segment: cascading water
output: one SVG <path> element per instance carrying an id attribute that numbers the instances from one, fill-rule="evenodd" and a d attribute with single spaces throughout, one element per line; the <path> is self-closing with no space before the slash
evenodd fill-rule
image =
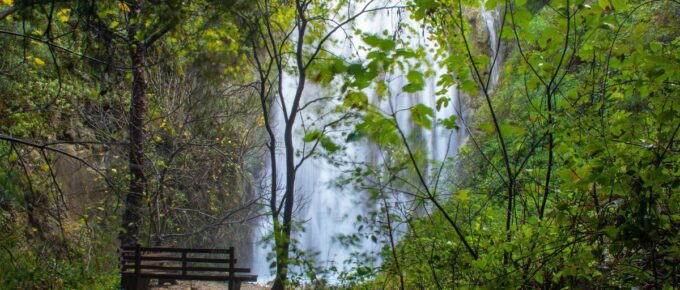
<path id="1" fill-rule="evenodd" d="M 350 189 L 342 189 L 331 185 L 343 174 L 343 169 L 322 159 L 308 159 L 298 170 L 296 181 L 299 208 L 297 219 L 305 221 L 305 231 L 294 233 L 300 248 L 308 252 L 317 252 L 317 266 L 326 267 L 335 266 L 341 269 L 343 262 L 350 258 L 352 250 L 340 245 L 336 239 L 340 235 L 355 233 L 354 221 L 357 215 L 365 215 L 370 206 L 367 195 L 354 192 Z M 435 113 L 435 127 L 430 131 L 424 130 L 420 132 L 425 141 L 429 159 L 441 160 L 454 155 L 467 136 L 466 130 L 450 131 L 437 124 L 436 120 L 447 118 L 452 115 L 463 113 L 459 95 L 456 88 L 451 88 L 448 96 L 452 103 Z M 405 81 L 403 75 L 390 82 L 391 101 L 395 111 L 407 109 L 420 102 L 434 109 L 436 102 L 436 93 L 440 88 L 436 83 L 440 75 L 447 73 L 446 69 L 439 66 L 435 60 L 435 50 L 427 49 L 427 57 L 435 73 L 426 79 L 424 90 L 415 94 L 407 94 L 401 91 Z M 363 15 L 355 20 L 354 27 L 363 32 L 379 34 L 386 30 L 390 35 L 401 21 L 408 23 L 413 27 L 420 27 L 403 14 L 385 10 Z M 267 258 L 271 245 L 258 244 L 254 247 L 252 268 L 262 282 L 273 280 Z M 353 161 L 365 161 L 374 156 L 374 147 L 363 144 L 349 144 L 342 154 Z M 482 10 L 481 14 L 487 25 L 490 37 L 491 50 L 495 53 L 497 46 L 495 35 L 499 16 L 496 11 L 489 12 Z M 406 31 L 400 37 L 410 37 L 409 43 L 432 49 L 436 44 L 428 38 L 428 32 L 414 33 Z M 290 102 L 297 86 L 295 77 L 287 74 L 282 77 L 284 84 L 283 89 L 286 102 Z M 280 104 L 276 103 L 272 109 L 275 131 L 281 137 L 284 124 Z M 271 218 L 266 216 L 261 219 L 261 226 L 255 232 L 254 241 L 260 241 L 271 228 Z M 325 93 L 323 89 L 309 82 L 303 95 L 303 99 L 309 100 Z M 281 183 L 285 178 L 285 156 L 282 151 L 277 153 L 277 169 Z M 354 57 L 348 44 L 344 46 L 329 47 L 333 54 L 348 57 Z M 296 149 L 301 149 L 304 145 L 300 119 L 297 123 L 294 137 Z M 412 129 L 408 114 L 404 112 L 397 115 L 398 123 L 409 133 Z M 389 100 L 371 99 L 378 106 L 389 112 Z M 499 60 L 491 72 L 492 85 L 498 82 Z M 363 241 L 360 250 L 368 251 L 375 247 L 369 241 Z M 358 57 L 363 60 L 366 52 L 360 52 Z M 265 168 L 270 168 L 266 160 Z"/>
<path id="2" fill-rule="evenodd" d="M 490 72 L 490 80 L 489 87 L 494 88 L 499 81 L 500 73 L 500 68 L 503 62 L 503 55 L 501 52 L 502 47 L 499 45 L 498 32 L 497 34 L 498 29 L 501 24 L 500 18 L 501 18 L 498 8 L 490 11 L 486 10 L 484 5 L 481 5 L 481 13 L 482 17 L 485 21 L 488 32 L 489 38 L 489 43 L 491 52 L 492 62 L 495 56 L 495 61 L 493 66 Z"/>

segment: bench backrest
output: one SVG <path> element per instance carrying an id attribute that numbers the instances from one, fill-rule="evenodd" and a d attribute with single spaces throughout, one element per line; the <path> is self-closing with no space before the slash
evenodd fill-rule
<path id="1" fill-rule="evenodd" d="M 189 279 L 193 276 L 200 275 L 205 275 L 205 277 L 211 277 L 234 278 L 236 273 L 246 273 L 251 270 L 245 268 L 241 269 L 235 267 L 236 260 L 234 256 L 234 248 L 222 249 L 194 249 L 182 248 L 148 247 L 133 246 L 131 247 L 122 247 L 121 260 L 122 272 L 141 276 L 160 275 L 172 279 Z"/>

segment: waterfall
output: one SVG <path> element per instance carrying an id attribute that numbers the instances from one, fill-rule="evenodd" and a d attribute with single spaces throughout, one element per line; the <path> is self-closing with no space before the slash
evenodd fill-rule
<path id="1" fill-rule="evenodd" d="M 355 223 L 357 215 L 365 215 L 371 206 L 368 195 L 353 191 L 351 187 L 338 188 L 331 185 L 342 175 L 344 169 L 323 159 L 308 159 L 298 170 L 296 181 L 296 203 L 304 206 L 297 213 L 297 220 L 305 220 L 305 231 L 292 233 L 302 250 L 318 252 L 317 265 L 323 267 L 335 266 L 341 270 L 344 261 L 350 258 L 352 250 L 342 246 L 335 240 L 338 235 L 356 233 Z M 395 111 L 406 109 L 416 104 L 422 103 L 432 108 L 436 106 L 436 92 L 442 88 L 436 84 L 441 75 L 447 73 L 446 68 L 440 67 L 435 60 L 436 49 L 430 50 L 437 45 L 428 38 L 428 32 L 421 29 L 416 29 L 417 33 L 404 31 L 401 37 L 410 37 L 410 43 L 428 48 L 427 58 L 435 73 L 426 79 L 424 90 L 413 94 L 407 94 L 401 91 L 406 82 L 404 75 L 396 78 L 389 86 Z M 431 131 L 420 129 L 430 159 L 441 160 L 454 155 L 467 137 L 466 130 L 461 129 L 453 132 L 442 127 L 437 121 L 465 111 L 463 110 L 457 88 L 449 88 L 450 104 L 435 113 L 434 122 L 435 126 Z M 354 26 L 363 32 L 379 34 L 385 31 L 392 34 L 399 21 L 408 23 L 415 28 L 420 27 L 403 12 L 387 11 L 379 11 L 363 15 L 355 20 Z M 273 279 L 266 255 L 271 252 L 271 245 L 258 244 L 254 248 L 252 269 L 262 283 Z M 356 161 L 367 161 L 375 154 L 373 146 L 349 143 L 342 153 L 344 157 Z M 287 75 L 282 76 L 284 84 L 283 88 L 286 101 L 290 102 L 297 85 L 295 76 Z M 340 45 L 336 44 L 327 48 L 337 55 L 365 59 L 365 52 L 352 56 L 352 51 L 346 43 Z M 272 109 L 274 129 L 281 137 L 284 124 L 280 104 L 276 103 Z M 254 240 L 261 240 L 271 228 L 271 217 L 266 216 L 261 219 L 261 226 L 254 231 Z M 308 100 L 328 92 L 309 81 L 302 97 Z M 495 35 L 498 13 L 481 11 L 491 35 Z M 279 180 L 285 182 L 285 158 L 281 144 L 277 144 L 279 151 L 277 157 Z M 398 124 L 408 132 L 416 129 L 412 125 L 407 112 L 397 114 Z M 297 120 L 294 138 L 296 149 L 300 149 L 304 145 L 301 125 L 303 120 Z M 370 101 L 384 109 L 389 109 L 389 100 L 378 98 L 369 94 Z M 369 241 L 362 241 L 358 250 L 369 251 L 379 249 Z M 498 82 L 498 69 L 493 69 L 492 83 Z M 494 52 L 496 48 L 495 39 L 490 42 Z M 265 169 L 269 168 L 269 162 L 265 160 Z M 306 118 L 309 113 L 299 118 Z"/>
<path id="2" fill-rule="evenodd" d="M 497 32 L 501 23 L 500 19 L 501 17 L 497 6 L 494 10 L 488 11 L 485 9 L 485 5 L 481 5 L 481 15 L 485 22 L 488 31 L 491 56 L 493 63 L 493 59 L 497 54 L 496 60 L 490 72 L 490 81 L 489 88 L 493 89 L 499 81 L 500 73 L 500 67 L 502 67 L 503 59 L 502 47 L 499 45 L 498 32 Z"/>

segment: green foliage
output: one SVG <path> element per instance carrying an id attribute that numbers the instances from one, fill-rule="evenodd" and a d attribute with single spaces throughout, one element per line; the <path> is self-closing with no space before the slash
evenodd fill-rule
<path id="1" fill-rule="evenodd" d="M 75 226 L 70 233 L 81 237 L 78 244 L 72 244 L 73 248 L 55 250 L 60 247 L 54 244 L 59 241 L 42 241 L 38 240 L 26 241 L 25 236 L 37 235 L 41 234 L 37 228 L 32 228 L 24 223 L 12 210 L 20 205 L 32 201 L 23 196 L 21 179 L 4 170 L 0 170 L 0 229 L 1 233 L 0 238 L 0 263 L 2 270 L 0 274 L 0 285 L 5 289 L 118 289 L 120 277 L 117 264 L 110 262 L 117 260 L 115 248 L 111 243 L 114 236 L 106 233 L 105 229 L 97 227 L 101 232 L 96 234 L 96 240 L 91 235 L 95 231 L 82 225 Z M 80 220 L 84 222 L 88 219 L 84 217 Z"/>
<path id="2" fill-rule="evenodd" d="M 108 264 L 108 261 L 117 259 L 116 257 L 100 256 L 94 264 L 87 264 L 81 259 L 75 257 L 71 260 L 57 259 L 53 257 L 47 259 L 39 257 L 35 250 L 12 248 L 0 254 L 0 262 L 4 265 L 3 270 L 0 274 L 0 281 L 5 289 L 112 289 L 118 289 L 120 276 L 116 268 L 101 267 Z"/>
<path id="3" fill-rule="evenodd" d="M 347 147 L 339 138 L 381 150 L 337 183 L 365 192 L 377 209 L 357 219 L 357 233 L 338 238 L 344 246 L 355 246 L 363 237 L 378 245 L 381 267 L 370 266 L 376 259 L 366 252 L 351 259 L 352 270 L 340 274 L 335 266 L 324 270 L 313 262 L 315 254 L 295 248 L 295 240 L 280 233 L 270 238 L 292 245 L 290 264 L 299 268 L 290 285 L 319 280 L 318 288 L 327 287 L 324 276 L 336 274 L 347 288 L 463 289 L 560 288 L 673 288 L 677 282 L 677 265 L 680 260 L 680 165 L 679 142 L 680 24 L 678 2 L 623 0 L 556 1 L 454 1 L 408 0 L 409 16 L 422 23 L 437 46 L 434 62 L 447 71 L 435 77 L 424 49 L 391 35 L 357 32 L 358 49 L 367 52 L 362 62 L 345 60 L 317 47 L 330 27 L 318 20 L 342 16 L 343 3 L 313 2 L 307 13 L 314 16 L 302 42 L 302 59 L 317 58 L 304 68 L 309 80 L 337 94 L 335 106 L 324 108 L 323 98 L 316 104 L 342 119 L 325 127 L 310 125 L 301 141 L 331 157 Z M 147 239 L 170 244 L 211 245 L 229 238 L 223 227 L 212 225 L 226 211 L 240 204 L 251 193 L 264 134 L 260 105 L 274 107 L 268 97 L 276 94 L 277 73 L 301 75 L 284 55 L 293 55 L 296 12 L 290 1 L 271 1 L 271 11 L 254 11 L 255 2 L 171 1 L 146 6 L 144 15 L 133 15 L 132 2 L 115 1 L 58 2 L 25 8 L 0 21 L 0 134 L 42 143 L 88 141 L 72 147 L 93 155 L 105 150 L 106 169 L 92 181 L 103 188 L 96 200 L 76 212 L 63 209 L 64 200 L 52 177 L 57 154 L 0 140 L 0 231 L 9 235 L 0 235 L 0 285 L 10 289 L 114 289 L 118 282 L 114 250 L 118 221 L 113 215 L 118 192 L 127 185 L 125 147 L 131 78 L 127 68 L 129 50 L 137 50 L 125 36 L 129 24 L 142 24 L 132 40 L 155 45 L 147 47 L 149 84 L 148 111 L 145 117 L 147 185 L 144 197 Z M 437 124 L 448 130 L 459 130 L 457 120 L 464 117 L 472 136 L 454 159 L 432 160 L 422 137 Z M 423 94 L 429 77 L 437 78 L 436 104 L 414 104 L 398 112 L 383 110 L 377 103 Z M 259 81 L 267 91 L 263 104 L 250 90 L 265 67 L 255 67 L 253 55 L 277 57 L 282 69 Z M 460 90 L 474 117 L 452 116 L 435 120 L 435 112 L 451 106 L 450 91 Z M 487 11 L 496 9 L 504 19 L 498 35 L 486 35 L 478 10 L 482 4 Z M 503 59 L 501 79 L 496 86 L 490 83 L 494 61 Z M 501 57 L 489 56 L 490 37 L 502 40 Z M 397 223 L 405 232 L 395 246 L 386 241 Z M 199 224 L 215 230 L 197 238 L 188 233 Z M 413 208 L 389 208 L 404 194 Z M 414 128 L 406 131 L 398 114 L 407 114 Z M 390 89 L 393 76 L 404 80 L 399 92 Z M 289 40 L 280 46 L 265 46 L 269 38 Z M 332 131 L 346 125 L 353 130 L 333 135 Z M 265 23 L 272 24 L 278 32 L 268 36 Z M 416 31 L 422 28 L 403 23 L 401 29 Z M 468 242 L 478 255 L 471 255 L 464 242 Z M 14 3 L 1 1 L 0 11 Z M 461 225 L 460 236 L 451 224 Z M 304 226 L 293 221 L 294 231 Z"/>
<path id="4" fill-rule="evenodd" d="M 144 244 L 199 246 L 236 244 L 243 235 L 229 235 L 238 225 L 198 226 L 213 223 L 228 209 L 238 207 L 251 191 L 249 166 L 260 161 L 252 157 L 253 142 L 261 137 L 257 103 L 251 94 L 227 92 L 232 83 L 247 82 L 251 75 L 246 70 L 245 33 L 230 8 L 245 9 L 249 4 L 231 2 L 213 6 L 211 1 L 167 1 L 145 4 L 140 15 L 136 13 L 135 1 L 56 1 L 52 4 L 20 1 L 0 1 L 0 47 L 0 158 L 0 289 L 118 289 L 120 276 L 117 252 L 121 209 L 129 183 L 128 171 L 130 91 L 133 78 L 130 67 L 130 51 L 139 48 L 130 43 L 127 33 L 130 25 L 140 24 L 141 29 L 131 38 L 147 44 L 143 66 L 148 88 L 145 99 L 148 110 L 144 116 L 145 170 L 147 179 L 142 204 Z M 322 146 L 337 150 L 333 143 L 323 142 Z M 16 11 L 6 10 L 13 3 L 19 6 Z"/>
<path id="5" fill-rule="evenodd" d="M 477 260 L 469 255 L 441 212 L 421 214 L 408 223 L 409 231 L 397 246 L 398 266 L 390 251 L 383 251 L 383 271 L 365 287 L 400 288 L 397 266 L 405 278 L 404 288 L 438 289 L 461 288 L 626 288 L 644 285 L 670 289 L 675 282 L 679 235 L 671 229 L 679 226 L 678 122 L 680 110 L 677 100 L 679 35 L 676 2 L 595 1 L 576 3 L 569 1 L 552 1 L 544 5 L 530 1 L 513 1 L 506 11 L 505 3 L 490 0 L 484 3 L 487 10 L 497 8 L 506 15 L 501 37 L 508 49 L 500 84 L 492 89 L 487 81 L 492 59 L 485 54 L 487 43 L 475 39 L 468 12 L 459 10 L 458 2 L 413 1 L 413 17 L 424 20 L 433 27 L 444 57 L 440 60 L 450 73 L 440 77 L 438 84 L 447 88 L 456 85 L 471 97 L 471 107 L 478 107 L 471 128 L 475 143 L 461 148 L 456 166 L 446 166 L 445 177 L 429 184 L 439 187 L 438 194 L 448 193 L 445 210 L 458 224 L 465 225 L 465 237 L 480 254 Z M 403 162 L 399 139 L 391 140 L 376 136 L 370 140 L 384 146 L 392 171 L 367 170 L 356 183 L 367 186 L 366 179 L 376 182 L 387 180 L 411 165 Z M 410 110 L 413 123 L 429 129 L 432 110 L 419 103 Z M 410 69 L 406 74 L 409 82 L 403 91 L 416 92 L 422 75 Z M 368 132 L 383 119 L 373 117 L 358 127 Z M 437 110 L 448 105 L 449 99 L 443 96 L 437 99 Z M 456 128 L 454 118 L 440 121 L 447 129 Z M 507 181 L 512 180 L 514 197 L 509 199 Z M 461 1 L 464 10 L 479 4 Z M 437 165 L 445 160 L 437 160 L 422 167 Z M 408 190 L 409 184 L 399 184 L 400 190 Z M 394 131 L 385 126 L 386 135 Z"/>
<path id="6" fill-rule="evenodd" d="M 316 142 L 320 143 L 322 147 L 329 153 L 333 153 L 342 148 L 333 142 L 328 136 L 325 136 L 323 132 L 316 130 L 308 132 L 303 136 L 303 141 L 308 143 L 311 142 Z"/>
<path id="7" fill-rule="evenodd" d="M 396 47 L 396 43 L 392 40 L 388 38 L 383 38 L 378 35 L 372 34 L 364 34 L 362 38 L 363 41 L 368 45 L 376 49 L 380 49 L 380 52 L 387 52 L 394 49 Z"/>

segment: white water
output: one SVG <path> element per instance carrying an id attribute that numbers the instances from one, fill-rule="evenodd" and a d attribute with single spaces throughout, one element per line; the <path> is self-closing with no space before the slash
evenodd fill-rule
<path id="1" fill-rule="evenodd" d="M 352 252 L 357 251 L 367 252 L 376 250 L 380 247 L 369 241 L 362 241 L 359 248 L 345 248 L 336 241 L 338 235 L 356 233 L 355 223 L 357 215 L 365 215 L 372 206 L 367 194 L 353 191 L 351 187 L 341 189 L 331 185 L 342 175 L 343 168 L 322 159 L 308 159 L 297 172 L 296 185 L 296 202 L 299 206 L 295 216 L 297 221 L 305 221 L 304 232 L 295 232 L 294 237 L 299 243 L 299 247 L 306 251 L 318 253 L 316 266 L 327 268 L 334 265 L 341 269 L 344 261 L 350 258 Z M 425 141 L 429 158 L 441 161 L 447 157 L 454 156 L 467 136 L 460 123 L 461 129 L 453 132 L 442 127 L 436 121 L 464 111 L 460 104 L 460 99 L 456 88 L 449 88 L 448 96 L 451 100 L 448 106 L 435 113 L 435 128 L 431 131 L 421 129 L 419 133 Z M 405 22 L 416 28 L 417 33 L 403 31 L 399 37 L 412 37 L 408 42 L 412 45 L 421 45 L 427 48 L 434 48 L 436 44 L 428 38 L 428 33 L 421 28 L 406 16 L 395 12 L 381 11 L 360 16 L 354 23 L 354 27 L 364 32 L 379 34 L 386 30 L 391 36 L 400 21 Z M 437 49 L 428 50 L 428 59 L 433 65 L 434 75 L 427 78 L 424 90 L 414 94 L 406 94 L 400 90 L 407 82 L 403 76 L 391 76 L 394 80 L 390 82 L 391 101 L 396 111 L 406 109 L 420 102 L 435 109 L 436 99 L 435 93 L 441 88 L 435 84 L 441 75 L 447 73 L 445 68 L 437 66 L 434 56 Z M 269 281 L 273 278 L 266 255 L 271 251 L 271 245 L 256 244 L 251 267 L 261 282 Z M 359 162 L 377 159 L 374 147 L 359 143 L 351 143 L 340 153 L 345 159 Z M 302 114 L 298 120 L 294 138 L 296 149 L 300 151 L 303 147 L 302 124 L 309 125 L 309 117 L 315 120 L 317 113 L 310 111 Z M 277 157 L 278 179 L 282 189 L 285 185 L 285 157 L 282 150 L 283 143 L 279 142 Z M 284 96 L 289 107 L 297 84 L 294 76 L 284 74 Z M 282 140 L 284 122 L 279 103 L 272 109 L 275 131 L 280 141 Z M 302 99 L 310 100 L 330 93 L 308 81 Z M 365 57 L 366 52 L 360 51 L 358 56 L 352 54 L 353 49 L 346 43 L 328 48 L 335 54 L 347 57 Z M 482 11 L 482 15 L 486 22 L 491 36 L 495 34 L 497 13 Z M 267 216 L 262 219 L 262 224 L 255 232 L 255 240 L 260 240 L 271 228 L 271 218 Z M 409 134 L 413 128 L 408 113 L 403 112 L 397 115 L 398 123 Z M 379 99 L 369 94 L 370 101 L 386 111 L 390 110 L 389 101 L 385 98 Z M 498 81 L 498 70 L 494 69 L 492 75 L 493 85 Z M 495 38 L 491 38 L 492 51 L 496 49 Z M 270 172 L 264 174 L 265 182 L 269 180 Z M 269 162 L 265 160 L 265 168 L 269 169 Z M 329 108 L 333 105 L 322 104 Z M 354 43 L 361 42 L 354 38 Z"/>
<path id="2" fill-rule="evenodd" d="M 484 5 L 481 5 L 481 14 L 486 24 L 489 34 L 489 41 L 491 52 L 491 61 L 494 62 L 494 56 L 498 55 L 497 56 L 494 65 L 491 69 L 490 76 L 491 76 L 489 86 L 490 88 L 494 88 L 499 81 L 500 73 L 500 68 L 502 67 L 503 59 L 503 54 L 498 52 L 503 50 L 499 43 L 498 34 L 497 32 L 501 23 L 500 19 L 501 17 L 498 8 L 491 11 L 487 11 Z"/>

